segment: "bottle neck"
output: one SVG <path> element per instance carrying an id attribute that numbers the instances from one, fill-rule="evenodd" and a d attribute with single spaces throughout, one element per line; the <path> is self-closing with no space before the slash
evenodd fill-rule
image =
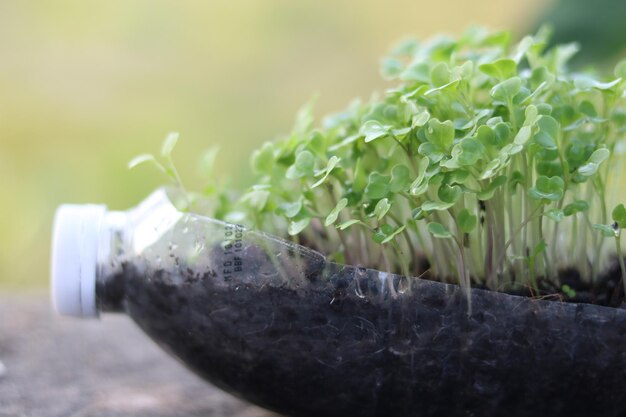
<path id="1" fill-rule="evenodd" d="M 131 225 L 129 213 L 118 211 L 112 211 L 105 214 L 100 230 L 96 266 L 96 304 L 99 312 L 120 312 L 124 310 L 125 290 L 125 272 L 130 254 L 131 242 Z"/>

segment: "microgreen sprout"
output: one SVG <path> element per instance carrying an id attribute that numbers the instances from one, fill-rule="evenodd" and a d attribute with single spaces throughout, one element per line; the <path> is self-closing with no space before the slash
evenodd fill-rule
<path id="1" fill-rule="evenodd" d="M 153 154 L 141 154 L 135 157 L 128 163 L 128 167 L 131 169 L 144 164 L 151 164 L 168 177 L 179 187 L 183 188 L 182 182 L 179 175 L 172 158 L 172 153 L 179 139 L 179 132 L 171 132 L 166 137 L 161 147 L 160 158 L 155 157 Z"/>
<path id="2" fill-rule="evenodd" d="M 312 105 L 307 105 L 300 113 L 291 134 L 283 140 L 266 143 L 251 156 L 256 182 L 236 199 L 220 198 L 220 207 L 212 214 L 227 220 L 235 218 L 251 226 L 280 235 L 291 235 L 294 240 L 324 253 L 332 260 L 418 277 L 426 268 L 430 277 L 468 287 L 473 283 L 496 290 L 524 287 L 535 293 L 548 284 L 567 295 L 576 295 L 574 289 L 559 284 L 559 268 L 574 267 L 591 280 L 597 279 L 611 254 L 602 237 L 613 237 L 625 287 L 626 271 L 620 245 L 621 230 L 626 229 L 626 209 L 620 204 L 611 212 L 607 206 L 616 193 L 609 191 L 610 176 L 615 176 L 616 148 L 624 138 L 626 115 L 624 104 L 626 63 L 617 64 L 614 77 L 607 80 L 568 70 L 567 61 L 576 51 L 575 45 L 563 45 L 548 49 L 545 29 L 512 45 L 510 33 L 472 29 L 457 39 L 440 37 L 421 42 L 410 40 L 398 44 L 382 62 L 383 78 L 395 83 L 383 96 L 364 103 L 356 100 L 344 112 L 327 117 L 321 125 L 313 125 Z M 161 167 L 179 182 L 176 173 L 167 165 Z"/>

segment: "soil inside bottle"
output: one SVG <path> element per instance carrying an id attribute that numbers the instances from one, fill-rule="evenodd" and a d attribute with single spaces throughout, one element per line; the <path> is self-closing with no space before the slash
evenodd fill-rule
<path id="1" fill-rule="evenodd" d="M 200 375 L 235 395 L 290 416 L 386 416 L 499 416 L 504 412 L 511 416 L 585 415 L 626 416 L 626 393 L 621 386 L 626 377 L 626 310 L 599 306 L 536 300 L 476 289 L 471 290 L 472 314 L 467 315 L 467 294 L 458 286 L 415 279 L 408 290 L 400 276 L 328 263 L 322 258 L 308 257 L 301 270 L 284 270 L 285 275 L 298 274 L 297 284 L 262 273 L 276 263 L 262 250 L 248 251 L 243 269 L 230 274 L 215 268 L 199 271 L 177 259 L 174 267 L 141 272 L 134 266 L 126 263 L 119 274 L 98 287 L 99 298 L 110 310 L 125 309 L 151 337 Z M 210 255 L 218 266 L 232 261 L 219 246 Z M 619 275 L 612 269 L 604 282 L 619 282 Z M 604 293 L 608 284 L 589 293 Z M 587 289 L 572 287 L 583 294 Z"/>

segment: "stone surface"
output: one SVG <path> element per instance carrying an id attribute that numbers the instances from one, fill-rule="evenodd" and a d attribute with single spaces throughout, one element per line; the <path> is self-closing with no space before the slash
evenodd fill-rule
<path id="1" fill-rule="evenodd" d="M 239 400 L 199 379 L 158 347 L 128 318 L 122 315 L 105 315 L 99 320 L 84 320 L 59 317 L 52 310 L 46 293 L 12 295 L 0 293 L 0 417 L 176 417 L 279 417 L 274 414 Z"/>

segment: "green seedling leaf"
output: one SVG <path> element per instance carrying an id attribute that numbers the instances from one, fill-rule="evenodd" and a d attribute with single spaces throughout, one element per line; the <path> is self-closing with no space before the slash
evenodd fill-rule
<path id="1" fill-rule="evenodd" d="M 537 123 L 539 130 L 534 137 L 534 141 L 542 147 L 546 149 L 557 149 L 557 144 L 559 132 L 559 125 L 557 121 L 553 118 L 549 116 L 542 116 L 538 119 Z"/>
<path id="2" fill-rule="evenodd" d="M 563 212 L 565 216 L 570 216 L 580 212 L 583 212 L 589 209 L 589 203 L 583 200 L 577 200 L 569 204 L 564 207 Z"/>
<path id="3" fill-rule="evenodd" d="M 476 164 L 483 156 L 485 152 L 485 147 L 478 140 L 471 138 L 464 138 L 457 143 L 452 149 L 451 155 L 451 159 L 445 161 L 441 163 L 441 166 L 452 169 L 463 167 L 472 166 Z"/>
<path id="4" fill-rule="evenodd" d="M 408 38 L 402 40 L 393 46 L 391 53 L 392 56 L 412 56 L 418 51 L 419 47 L 419 41 L 414 38 Z"/>
<path id="5" fill-rule="evenodd" d="M 497 158 L 490 161 L 486 166 L 482 173 L 480 174 L 479 179 L 482 180 L 488 179 L 492 177 L 498 173 L 500 169 L 504 166 L 506 161 L 499 158 Z"/>
<path id="6" fill-rule="evenodd" d="M 511 143 L 504 146 L 499 153 L 499 157 L 500 157 L 504 165 L 508 162 L 508 158 L 522 151 L 523 150 L 523 146 L 513 143 Z"/>
<path id="7" fill-rule="evenodd" d="M 567 63 L 579 50 L 579 45 L 573 42 L 566 44 L 555 46 L 552 56 L 554 68 L 560 71 L 564 71 Z"/>
<path id="8" fill-rule="evenodd" d="M 491 94 L 492 98 L 498 102 L 505 104 L 513 101 L 513 98 L 521 91 L 522 82 L 519 77 L 513 77 L 499 83 L 491 89 Z"/>
<path id="9" fill-rule="evenodd" d="M 590 177 L 595 175 L 601 163 L 607 159 L 610 155 L 610 151 L 604 147 L 593 152 L 585 164 L 581 165 L 577 170 L 578 174 L 584 177 Z"/>
<path id="10" fill-rule="evenodd" d="M 444 155 L 440 148 L 434 144 L 429 142 L 425 142 L 420 145 L 418 149 L 419 154 L 429 158 L 429 160 L 435 163 L 440 161 L 443 159 Z"/>
<path id="11" fill-rule="evenodd" d="M 456 169 L 456 170 L 445 173 L 445 178 L 443 182 L 450 184 L 465 184 L 470 178 L 470 171 L 463 169 Z"/>
<path id="12" fill-rule="evenodd" d="M 446 227 L 439 223 L 435 222 L 430 222 L 427 226 L 428 231 L 435 237 L 438 238 L 452 238 L 453 236 L 451 233 Z"/>
<path id="13" fill-rule="evenodd" d="M 477 112 L 472 119 L 471 119 L 464 124 L 460 125 L 459 129 L 464 130 L 470 129 L 475 127 L 479 122 L 492 114 L 492 110 L 488 109 L 482 109 Z"/>
<path id="14" fill-rule="evenodd" d="M 373 241 L 379 244 L 382 244 L 383 240 L 389 235 L 393 232 L 394 228 L 390 225 L 388 224 L 384 224 L 379 227 L 379 228 L 375 230 L 372 236 Z"/>
<path id="15" fill-rule="evenodd" d="M 317 100 L 317 95 L 312 96 L 297 112 L 295 122 L 292 130 L 293 134 L 299 137 L 303 136 L 310 130 L 314 120 L 313 112 L 315 103 Z"/>
<path id="16" fill-rule="evenodd" d="M 417 221 L 422 220 L 427 217 L 430 213 L 430 212 L 425 211 L 420 207 L 415 209 L 414 209 L 411 214 L 412 219 L 416 220 Z"/>
<path id="17" fill-rule="evenodd" d="M 536 181 L 535 186 L 529 190 L 529 196 L 534 199 L 548 201 L 558 201 L 563 197 L 565 184 L 562 178 L 557 176 L 553 177 L 539 176 Z"/>
<path id="18" fill-rule="evenodd" d="M 274 145 L 270 142 L 265 142 L 260 149 L 254 151 L 252 155 L 251 160 L 252 169 L 258 174 L 271 174 L 273 170 L 275 162 L 274 155 Z"/>
<path id="19" fill-rule="evenodd" d="M 480 71 L 488 75 L 501 81 L 514 77 L 517 73 L 517 66 L 516 62 L 510 59 L 506 58 L 502 58 L 493 62 L 480 65 L 479 68 Z"/>
<path id="20" fill-rule="evenodd" d="M 535 245 L 532 252 L 532 257 L 535 258 L 539 255 L 544 252 L 547 247 L 547 245 L 544 239 L 541 239 L 540 242 Z"/>
<path id="21" fill-rule="evenodd" d="M 477 224 L 477 216 L 470 213 L 468 209 L 463 209 L 458 215 L 458 226 L 460 230 L 464 233 L 470 233 L 476 228 Z"/>
<path id="22" fill-rule="evenodd" d="M 363 124 L 360 130 L 361 135 L 365 136 L 365 142 L 368 143 L 372 141 L 389 135 L 390 131 L 390 127 L 382 125 L 380 122 L 373 120 L 369 120 Z"/>
<path id="23" fill-rule="evenodd" d="M 361 224 L 363 223 L 359 220 L 357 219 L 353 219 L 348 221 L 347 221 L 337 226 L 337 229 L 342 230 L 344 230 L 356 224 Z"/>
<path id="24" fill-rule="evenodd" d="M 550 86 L 554 82 L 555 78 L 554 74 L 549 71 L 545 66 L 541 66 L 532 70 L 530 81 L 531 87 L 534 89 L 538 89 L 541 85 Z"/>
<path id="25" fill-rule="evenodd" d="M 445 84 L 438 87 L 433 88 L 429 90 L 424 93 L 424 96 L 428 96 L 436 94 L 436 93 L 440 93 L 446 95 L 446 94 L 450 95 L 454 94 L 460 82 L 461 81 L 457 79 Z M 428 103 L 431 104 L 433 103 Z"/>
<path id="26" fill-rule="evenodd" d="M 286 173 L 286 178 L 292 180 L 302 178 L 308 176 L 312 176 L 314 172 L 314 167 L 315 159 L 312 153 L 306 150 L 304 150 L 297 154 L 296 159 L 293 165 L 289 167 Z"/>
<path id="27" fill-rule="evenodd" d="M 289 223 L 288 230 L 288 234 L 291 236 L 297 235 L 303 231 L 310 223 L 311 219 L 310 217 L 304 217 L 304 218 L 297 220 L 292 221 Z"/>
<path id="28" fill-rule="evenodd" d="M 410 175 L 410 171 L 408 167 L 404 165 L 397 165 L 392 168 L 391 175 L 391 180 L 389 184 L 389 188 L 390 192 L 395 193 L 406 191 L 409 187 L 411 183 Z"/>
<path id="29" fill-rule="evenodd" d="M 490 200 L 494 195 L 497 188 L 502 186 L 507 183 L 507 175 L 500 175 L 489 182 L 487 186 L 480 191 L 477 195 L 478 200 L 486 201 Z"/>
<path id="30" fill-rule="evenodd" d="M 486 151 L 484 147 L 481 142 L 472 138 L 464 138 L 459 142 L 459 146 L 461 151 L 458 155 L 458 161 L 461 166 L 472 166 L 476 164 L 480 160 L 481 160 Z M 454 153 L 453 151 L 453 156 L 457 156 Z"/>
<path id="31" fill-rule="evenodd" d="M 537 121 L 539 117 L 539 113 L 537 107 L 533 105 L 530 105 L 526 107 L 525 114 L 524 126 L 533 126 Z"/>
<path id="32" fill-rule="evenodd" d="M 579 108 L 580 112 L 591 118 L 596 118 L 598 115 L 597 111 L 594 105 L 594 104 L 587 100 L 585 100 L 580 104 Z"/>
<path id="33" fill-rule="evenodd" d="M 366 198 L 373 200 L 383 199 L 389 192 L 390 177 L 381 174 L 377 172 L 372 172 L 369 176 L 367 185 L 364 192 Z"/>
<path id="34" fill-rule="evenodd" d="M 170 132 L 166 137 L 162 145 L 161 152 L 162 157 L 166 158 L 170 158 L 172 152 L 176 145 L 179 138 L 179 132 Z"/>
<path id="35" fill-rule="evenodd" d="M 453 206 L 456 203 L 452 203 L 440 201 L 427 201 L 422 204 L 421 209 L 425 212 L 437 211 L 441 211 L 446 210 Z"/>
<path id="36" fill-rule="evenodd" d="M 128 169 L 132 169 L 140 165 L 147 163 L 151 163 L 155 165 L 161 171 L 165 172 L 164 168 L 156 159 L 152 154 L 141 154 L 134 157 L 128 164 Z"/>
<path id="37" fill-rule="evenodd" d="M 545 212 L 545 215 L 550 219 L 558 223 L 562 220 L 565 215 L 563 210 L 560 210 L 556 208 L 553 208 Z"/>
<path id="38" fill-rule="evenodd" d="M 517 171 L 514 171 L 509 179 L 509 188 L 512 193 L 515 192 L 518 185 L 523 185 L 525 182 L 525 177 L 519 170 L 515 170 Z"/>
<path id="39" fill-rule="evenodd" d="M 618 228 L 622 229 L 626 229 L 626 209 L 624 205 L 625 204 L 619 204 L 613 209 L 612 214 L 612 218 L 613 220 L 616 224 Z"/>
<path id="40" fill-rule="evenodd" d="M 334 145 L 328 147 L 329 152 L 334 152 L 341 149 L 346 147 L 352 144 L 362 137 L 362 135 L 356 134 L 347 137 L 340 142 Z"/>
<path id="41" fill-rule="evenodd" d="M 401 141 L 402 140 L 411 132 L 412 128 L 410 127 L 404 127 L 406 128 L 393 129 L 391 130 L 391 134 L 397 139 Z"/>
<path id="42" fill-rule="evenodd" d="M 431 119 L 428 123 L 428 127 L 426 130 L 426 137 L 428 141 L 438 149 L 446 151 L 452 146 L 455 135 L 455 131 L 453 123 L 449 120 L 441 122 L 437 119 Z"/>
<path id="43" fill-rule="evenodd" d="M 333 208 L 326 218 L 324 224 L 327 227 L 335 223 L 338 217 L 340 212 L 348 205 L 348 201 L 346 198 L 342 198 L 342 199 L 338 201 L 337 205 Z"/>
<path id="44" fill-rule="evenodd" d="M 538 160 L 536 167 L 536 172 L 540 175 L 549 176 L 547 177 L 558 176 L 563 176 L 564 171 L 560 161 L 558 160 L 548 161 Z"/>
<path id="45" fill-rule="evenodd" d="M 395 228 L 388 224 L 383 224 L 378 228 L 372 236 L 372 238 L 376 243 L 383 244 L 387 243 L 404 230 L 406 226 L 402 226 Z"/>
<path id="46" fill-rule="evenodd" d="M 382 198 L 384 199 L 379 200 L 374 209 L 373 215 L 380 221 L 387 213 L 391 207 L 391 205 L 388 199 L 386 198 Z"/>
<path id="47" fill-rule="evenodd" d="M 390 80 L 394 79 L 400 75 L 403 71 L 404 67 L 403 63 L 398 59 L 394 58 L 387 58 L 382 61 L 381 66 L 381 71 L 382 75 L 385 79 Z"/>
<path id="48" fill-rule="evenodd" d="M 381 244 L 385 244 L 389 242 L 393 239 L 405 229 L 406 227 L 407 226 L 403 225 L 397 228 L 382 240 Z"/>
<path id="49" fill-rule="evenodd" d="M 604 237 L 613 237 L 613 238 L 618 236 L 618 229 L 615 228 L 611 225 L 597 224 L 593 224 L 593 228 L 601 232 Z"/>
<path id="50" fill-rule="evenodd" d="M 577 295 L 576 291 L 572 289 L 569 285 L 565 284 L 563 284 L 561 288 L 561 290 L 565 296 L 571 299 L 576 297 Z"/>
<path id="51" fill-rule="evenodd" d="M 451 186 L 447 184 L 444 184 L 439 187 L 438 192 L 438 196 L 441 201 L 445 203 L 452 204 L 456 203 L 460 198 L 462 194 L 462 190 L 460 186 L 456 185 Z"/>
<path id="52" fill-rule="evenodd" d="M 286 218 L 292 218 L 298 215 L 301 211 L 303 207 L 302 199 L 294 202 L 286 202 L 279 205 L 279 212 L 283 214 Z"/>
<path id="53" fill-rule="evenodd" d="M 430 118 L 430 113 L 427 111 L 422 111 L 422 112 L 412 117 L 411 126 L 412 128 L 416 128 L 424 126 L 429 120 Z"/>
<path id="54" fill-rule="evenodd" d="M 260 189 L 254 188 L 243 195 L 241 201 L 249 206 L 255 210 L 259 212 L 263 211 L 267 203 L 270 196 L 270 192 L 265 189 Z"/>
<path id="55" fill-rule="evenodd" d="M 314 130 L 310 135 L 307 147 L 310 150 L 319 158 L 325 158 L 327 149 L 328 148 L 327 143 L 327 139 L 323 133 L 318 130 Z"/>
<path id="56" fill-rule="evenodd" d="M 213 146 L 205 151 L 202 155 L 200 159 L 199 169 L 204 175 L 209 176 L 212 174 L 215 166 L 215 162 L 217 158 L 220 149 L 219 146 Z"/>
<path id="57" fill-rule="evenodd" d="M 615 65 L 614 72 L 615 77 L 624 79 L 625 77 L 626 79 L 626 60 L 623 60 L 619 62 Z"/>
<path id="58" fill-rule="evenodd" d="M 604 83 L 605 82 L 600 82 L 588 76 L 580 75 L 575 79 L 574 84 L 577 89 L 582 90 L 589 90 L 593 89 L 604 90 L 610 90 L 621 82 L 621 78 L 618 78 L 612 81 Z"/>
<path id="59" fill-rule="evenodd" d="M 531 126 L 523 126 L 518 132 L 514 139 L 514 143 L 518 145 L 525 145 L 531 137 L 532 131 Z"/>
<path id="60" fill-rule="evenodd" d="M 330 174 L 340 161 L 340 158 L 336 157 L 337 156 L 332 156 L 329 160 L 325 169 L 316 174 L 317 175 L 324 175 L 320 179 L 311 186 L 311 188 L 315 188 L 324 183 Z"/>
<path id="61" fill-rule="evenodd" d="M 363 168 L 364 162 L 362 158 L 358 158 L 355 165 L 354 170 L 352 188 L 353 192 L 360 194 L 364 191 L 368 183 L 368 178 L 364 169 Z"/>
<path id="62" fill-rule="evenodd" d="M 510 138 L 512 135 L 512 130 L 510 124 L 511 123 L 499 122 L 493 125 L 493 129 L 496 136 L 496 144 L 500 147 L 506 144 L 510 144 Z"/>
<path id="63" fill-rule="evenodd" d="M 477 129 L 476 136 L 477 140 L 486 148 L 498 147 L 499 144 L 495 133 L 493 129 L 486 125 L 482 125 Z"/>
<path id="64" fill-rule="evenodd" d="M 428 63 L 424 62 L 417 62 L 409 65 L 406 69 L 400 76 L 400 80 L 428 83 L 430 82 L 430 78 L 429 67 Z"/>
<path id="65" fill-rule="evenodd" d="M 418 167 L 418 175 L 415 179 L 411 184 L 409 188 L 409 193 L 414 196 L 418 196 L 424 193 L 427 189 L 428 183 L 425 179 L 425 175 L 429 165 L 430 161 L 428 157 L 425 157 L 420 160 Z"/>
<path id="66" fill-rule="evenodd" d="M 430 74 L 431 83 L 436 87 L 440 87 L 450 83 L 451 79 L 451 73 L 449 68 L 447 64 L 443 62 L 439 62 L 431 69 Z"/>

